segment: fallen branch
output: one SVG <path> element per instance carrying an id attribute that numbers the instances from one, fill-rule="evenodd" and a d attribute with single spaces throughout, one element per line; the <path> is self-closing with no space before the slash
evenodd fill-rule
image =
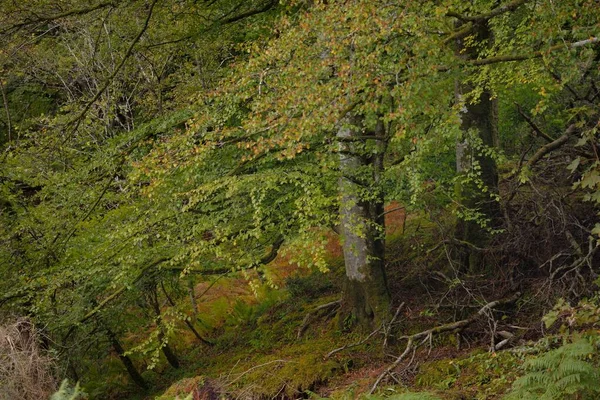
<path id="1" fill-rule="evenodd" d="M 409 353 L 413 348 L 413 338 L 409 338 L 404 352 L 381 374 L 379 376 L 369 392 L 369 395 L 373 393 L 381 381 L 386 375 L 391 374 L 392 370 L 396 368 Z"/>
<path id="2" fill-rule="evenodd" d="M 486 314 L 491 310 L 499 306 L 513 303 L 522 295 L 519 291 L 512 296 L 506 299 L 499 300 L 488 303 L 479 309 L 479 311 L 468 318 L 452 323 L 442 325 L 411 335 L 400 336 L 400 340 L 407 339 L 407 344 L 403 353 L 389 366 L 380 374 L 368 393 L 371 394 L 374 392 L 385 376 L 391 375 L 393 370 L 400 364 L 411 351 L 416 351 L 417 348 L 431 340 L 432 336 L 447 332 L 460 332 L 473 323 L 482 316 Z"/>
<path id="3" fill-rule="evenodd" d="M 497 336 L 501 337 L 502 339 L 501 341 L 495 344 L 494 345 L 493 350 L 496 351 L 500 350 L 504 347 L 510 343 L 515 340 L 516 336 L 512 333 L 507 331 L 499 331 L 498 333 L 497 331 Z"/>

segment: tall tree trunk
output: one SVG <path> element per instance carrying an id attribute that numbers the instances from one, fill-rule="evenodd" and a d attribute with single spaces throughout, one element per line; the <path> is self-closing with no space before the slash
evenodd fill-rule
<path id="1" fill-rule="evenodd" d="M 339 182 L 339 188 L 341 197 L 340 214 L 341 223 L 340 228 L 345 263 L 346 279 L 344 287 L 340 317 L 340 323 L 344 327 L 355 324 L 362 328 L 368 329 L 389 318 L 390 308 L 390 299 L 384 265 L 385 235 L 383 211 L 383 194 L 377 189 L 383 167 L 383 157 L 385 149 L 384 131 L 382 122 L 373 132 L 366 132 L 362 127 L 361 119 L 355 116 L 347 118 L 347 125 L 341 128 L 337 134 L 340 145 L 340 164 L 342 175 Z M 375 142 L 376 149 L 375 153 L 364 151 L 368 141 Z"/>
<path id="2" fill-rule="evenodd" d="M 480 165 L 481 179 L 489 192 L 484 192 L 475 185 L 466 185 L 458 184 L 456 188 L 457 194 L 462 205 L 470 209 L 477 210 L 488 220 L 492 228 L 496 227 L 500 224 L 501 212 L 499 203 L 491 196 L 498 193 L 498 177 L 496 163 L 492 158 L 475 149 L 467 137 L 457 144 L 456 153 L 456 164 L 457 172 L 467 174 L 473 167 L 475 161 Z M 461 128 L 465 133 L 470 130 L 478 131 L 478 136 L 484 146 L 495 149 L 498 145 L 498 110 L 497 102 L 489 88 L 484 88 L 479 97 L 465 102 L 461 115 Z M 478 247 L 485 247 L 489 241 L 489 234 L 477 221 L 469 220 L 462 220 L 458 223 L 456 235 L 459 239 L 473 244 Z M 460 258 L 462 263 L 471 272 L 479 271 L 482 266 L 481 252 L 467 248 L 461 250 Z M 475 39 L 476 44 L 486 43 L 490 44 L 493 38 L 487 23 L 483 22 L 476 28 Z M 476 47 L 467 47 L 461 39 L 457 44 L 457 53 L 467 59 L 474 59 L 478 57 L 479 51 Z M 458 82 L 456 92 L 457 101 L 463 101 L 463 95 L 472 91 L 474 87 Z"/>
<path id="3" fill-rule="evenodd" d="M 135 367 L 131 359 L 126 355 L 125 356 L 125 351 L 112 330 L 106 328 L 107 335 L 112 346 L 114 350 L 118 355 L 121 361 L 124 365 L 128 373 L 134 382 L 140 387 L 145 390 L 147 390 L 148 386 L 143 378 Z"/>

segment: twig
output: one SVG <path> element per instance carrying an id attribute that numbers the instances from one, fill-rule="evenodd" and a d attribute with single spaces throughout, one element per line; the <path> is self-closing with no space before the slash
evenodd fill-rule
<path id="1" fill-rule="evenodd" d="M 550 143 L 550 142 L 554 141 L 554 139 L 541 130 L 538 126 L 523 110 L 520 104 L 516 103 L 514 104 L 518 107 L 517 108 L 518 113 L 522 116 L 535 133 L 546 140 L 546 141 Z"/>
<path id="2" fill-rule="evenodd" d="M 230 385 L 237 381 L 247 374 L 256 369 L 275 363 L 289 363 L 293 361 L 291 361 L 279 359 L 277 360 L 273 360 L 250 368 L 239 375 L 233 380 L 227 383 Z"/>
<path id="3" fill-rule="evenodd" d="M 72 134 L 76 132 L 84 117 L 92 106 L 107 89 L 126 62 L 132 53 L 134 48 L 148 28 L 150 20 L 152 16 L 154 7 L 158 0 L 154 0 L 151 4 L 142 28 L 138 34 L 131 43 L 125 54 L 120 62 L 109 77 L 106 80 L 103 85 L 96 93 L 93 98 L 89 101 L 81 112 L 68 124 L 75 124 L 72 130 Z"/>

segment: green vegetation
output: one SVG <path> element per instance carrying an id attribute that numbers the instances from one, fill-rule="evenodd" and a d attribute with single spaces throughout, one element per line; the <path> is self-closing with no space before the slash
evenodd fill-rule
<path id="1" fill-rule="evenodd" d="M 600 14 L 595 0 L 430 0 L 426 1 L 340 0 L 63 0 L 26 0 L 0 3 L 0 399 L 78 398 L 109 399 L 319 398 L 410 399 L 593 398 L 598 396 L 600 307 L 598 303 L 600 228 Z"/>

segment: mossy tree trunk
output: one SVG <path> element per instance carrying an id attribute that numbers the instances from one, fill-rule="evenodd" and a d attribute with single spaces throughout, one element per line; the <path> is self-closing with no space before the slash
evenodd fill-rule
<path id="1" fill-rule="evenodd" d="M 363 329 L 370 329 L 389 318 L 390 308 L 390 298 L 384 265 L 385 242 L 384 215 L 383 209 L 384 203 L 383 194 L 379 187 L 386 144 L 383 123 L 378 123 L 376 128 L 370 131 L 363 128 L 361 118 L 352 115 L 345 121 L 345 125 L 338 131 L 337 138 L 340 144 L 340 163 L 342 175 L 339 184 L 341 201 L 340 210 L 340 231 L 344 256 L 346 277 L 340 314 L 340 323 L 343 328 L 359 327 Z"/>
<path id="2" fill-rule="evenodd" d="M 478 163 L 482 183 L 487 188 L 487 192 L 482 191 L 475 183 L 467 184 L 457 184 L 456 189 L 457 195 L 461 204 L 468 209 L 478 211 L 489 223 L 490 227 L 494 228 L 499 225 L 501 218 L 500 205 L 493 196 L 498 193 L 498 175 L 495 160 L 474 147 L 467 134 L 471 130 L 475 130 L 482 145 L 489 148 L 498 148 L 498 108 L 497 101 L 489 88 L 484 87 L 478 98 L 466 100 L 461 113 L 461 128 L 465 135 L 464 140 L 458 143 L 456 149 L 456 169 L 459 174 L 468 174 Z M 485 247 L 490 239 L 488 231 L 477 220 L 460 220 L 456 232 L 457 238 L 480 248 Z M 493 38 L 490 30 L 486 22 L 480 22 L 476 29 L 474 45 L 466 46 L 462 39 L 457 42 L 457 53 L 467 59 L 476 59 L 482 50 L 476 46 L 489 46 Z M 481 252 L 465 246 L 461 251 L 459 258 L 461 262 L 469 271 L 474 272 L 482 268 Z M 464 101 L 463 95 L 471 92 L 473 88 L 471 84 L 458 83 L 456 91 L 457 102 Z"/>

